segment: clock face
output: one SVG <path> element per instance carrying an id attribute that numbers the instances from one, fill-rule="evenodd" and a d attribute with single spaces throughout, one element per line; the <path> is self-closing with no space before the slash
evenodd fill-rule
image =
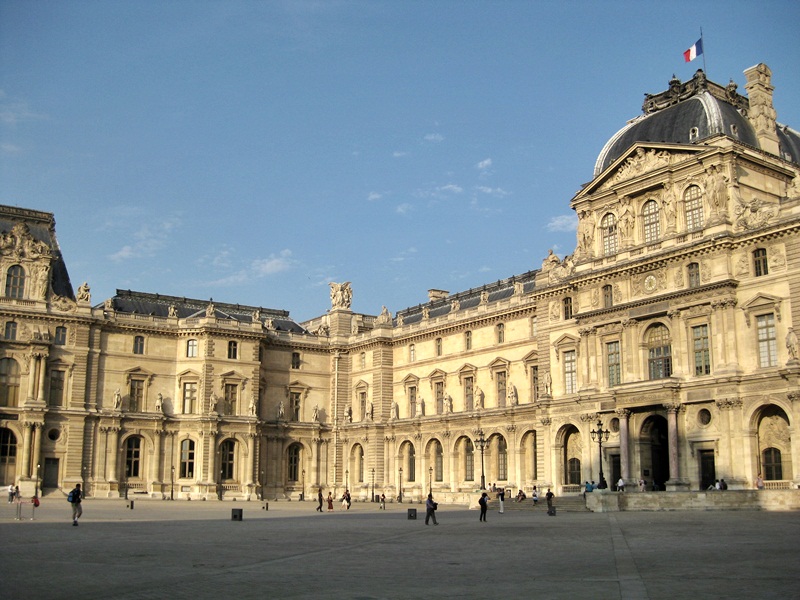
<path id="1" fill-rule="evenodd" d="M 655 275 L 648 275 L 644 281 L 644 287 L 646 291 L 651 292 L 655 290 L 657 283 Z"/>

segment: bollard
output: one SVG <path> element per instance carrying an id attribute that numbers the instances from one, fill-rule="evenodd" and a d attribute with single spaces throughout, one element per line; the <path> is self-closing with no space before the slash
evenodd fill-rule
<path id="1" fill-rule="evenodd" d="M 268 511 L 269 509 L 269 502 L 267 501 L 265 501 L 263 506 L 263 510 Z"/>
<path id="2" fill-rule="evenodd" d="M 409 508 L 408 510 L 407 508 L 407 516 L 408 520 L 416 520 L 417 518 L 417 509 L 413 508 Z"/>
<path id="3" fill-rule="evenodd" d="M 131 509 L 132 511 L 134 508 L 134 500 L 129 500 L 127 504 L 127 508 Z"/>
<path id="4" fill-rule="evenodd" d="M 243 509 L 232 509 L 231 512 L 231 520 L 234 521 L 242 521 L 243 519 Z"/>

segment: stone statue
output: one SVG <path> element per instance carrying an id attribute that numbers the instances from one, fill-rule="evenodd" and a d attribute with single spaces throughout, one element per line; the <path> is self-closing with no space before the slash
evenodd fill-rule
<path id="1" fill-rule="evenodd" d="M 444 398 L 444 410 L 445 414 L 448 414 L 453 412 L 453 402 L 452 398 L 448 393 Z"/>
<path id="2" fill-rule="evenodd" d="M 707 171 L 706 191 L 711 205 L 713 215 L 719 215 L 726 212 L 728 196 L 727 191 L 727 180 L 723 173 L 718 166 L 712 165 Z"/>
<path id="3" fill-rule="evenodd" d="M 396 319 L 398 328 L 399 326 L 403 326 L 404 318 L 402 314 L 398 313 Z"/>
<path id="4" fill-rule="evenodd" d="M 178 316 L 177 307 L 173 304 L 171 304 L 168 309 L 168 316 L 172 318 L 174 318 Z"/>
<path id="5" fill-rule="evenodd" d="M 257 407 L 256 403 L 255 398 L 251 398 L 248 408 L 250 416 L 257 416 Z"/>
<path id="6" fill-rule="evenodd" d="M 391 419 L 398 419 L 399 417 L 399 406 L 397 402 L 393 401 L 391 405 Z"/>
<path id="7" fill-rule="evenodd" d="M 212 413 L 217 412 L 218 399 L 215 393 L 212 391 L 209 398 L 209 412 Z"/>
<path id="8" fill-rule="evenodd" d="M 372 401 L 369 401 L 367 408 L 366 417 L 368 421 L 372 421 L 374 417 L 374 405 Z"/>
<path id="9" fill-rule="evenodd" d="M 320 405 L 316 404 L 313 408 L 312 415 L 312 421 L 317 422 L 319 422 L 319 406 Z"/>
<path id="10" fill-rule="evenodd" d="M 547 257 L 543 260 L 541 270 L 545 272 L 554 267 L 560 264 L 560 260 L 551 247 L 551 249 L 549 249 Z"/>
<path id="11" fill-rule="evenodd" d="M 798 343 L 798 337 L 790 326 L 787 334 L 785 343 L 788 351 L 790 361 L 798 361 L 798 354 L 799 350 Z"/>
<path id="12" fill-rule="evenodd" d="M 214 317 L 215 313 L 215 307 L 213 301 L 210 301 L 206 308 L 205 315 L 207 317 Z"/>
<path id="13" fill-rule="evenodd" d="M 518 404 L 518 399 L 517 392 L 515 386 L 509 383 L 507 394 L 507 402 L 509 406 L 514 406 Z"/>
<path id="14" fill-rule="evenodd" d="M 339 308 L 348 309 L 351 307 L 352 297 L 352 291 L 350 282 L 339 283 L 329 282 L 332 308 Z"/>
<path id="15" fill-rule="evenodd" d="M 115 410 L 120 410 L 121 406 L 122 399 L 120 390 L 121 389 L 117 388 L 114 393 L 113 398 L 113 405 Z"/>
<path id="16" fill-rule="evenodd" d="M 352 407 L 348 406 L 345 412 L 345 421 L 348 423 L 352 423 Z"/>
<path id="17" fill-rule="evenodd" d="M 484 291 L 481 292 L 480 297 L 480 304 L 484 305 L 488 303 L 489 297 L 489 296 L 488 292 L 484 290 Z"/>
<path id="18" fill-rule="evenodd" d="M 377 318 L 375 323 L 382 324 L 386 324 L 391 323 L 392 319 L 391 314 L 388 310 L 385 304 L 382 308 L 381 312 Z"/>
<path id="19" fill-rule="evenodd" d="M 156 399 L 155 410 L 158 412 L 163 412 L 163 398 L 162 393 L 158 392 Z"/>
<path id="20" fill-rule="evenodd" d="M 422 316 L 423 320 L 425 320 L 429 319 L 430 315 L 430 310 L 427 306 L 422 308 Z"/>
<path id="21" fill-rule="evenodd" d="M 619 231 L 623 241 L 628 242 L 632 242 L 635 220 L 635 215 L 631 205 L 631 198 L 625 195 L 621 200 L 621 206 L 619 216 Z"/>
<path id="22" fill-rule="evenodd" d="M 475 405 L 478 410 L 484 408 L 484 395 L 481 389 L 476 385 L 474 391 Z"/>
<path id="23" fill-rule="evenodd" d="M 424 399 L 420 397 L 418 400 L 418 409 L 419 407 L 418 415 L 421 416 L 425 416 L 425 403 Z"/>
<path id="24" fill-rule="evenodd" d="M 91 300 L 90 288 L 87 282 L 83 282 L 79 287 L 77 293 L 77 300 L 83 302 L 90 302 Z"/>
<path id="25" fill-rule="evenodd" d="M 114 312 L 115 310 L 114 305 L 113 298 L 109 298 L 104 301 L 104 310 L 107 312 Z"/>
<path id="26" fill-rule="evenodd" d="M 552 379 L 549 371 L 545 371 L 542 379 L 542 383 L 545 396 L 551 396 L 552 390 Z"/>
<path id="27" fill-rule="evenodd" d="M 676 205 L 674 193 L 673 193 L 671 184 L 665 182 L 664 187 L 662 205 L 666 220 L 666 232 L 669 233 L 675 232 L 676 228 Z"/>
<path id="28" fill-rule="evenodd" d="M 255 309 L 252 314 L 252 322 L 255 323 L 259 323 L 261 319 L 261 310 L 259 309 Z"/>
<path id="29" fill-rule="evenodd" d="M 279 403 L 277 411 L 277 416 L 278 420 L 281 420 L 285 418 L 285 406 L 283 401 L 281 400 Z"/>
<path id="30" fill-rule="evenodd" d="M 590 212 L 583 210 L 579 216 L 578 233 L 578 250 L 583 253 L 588 255 L 592 255 L 592 249 L 594 238 L 594 234 L 595 226 L 592 215 L 588 214 Z"/>

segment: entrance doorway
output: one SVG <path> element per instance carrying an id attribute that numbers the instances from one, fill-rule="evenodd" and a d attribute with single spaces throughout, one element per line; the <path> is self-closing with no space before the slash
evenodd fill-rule
<path id="1" fill-rule="evenodd" d="M 46 456 L 44 466 L 44 472 L 42 484 L 42 489 L 49 488 L 58 488 L 59 462 L 59 458 L 47 458 Z"/>
<path id="2" fill-rule="evenodd" d="M 669 477 L 669 462 L 668 427 L 666 419 L 659 415 L 652 415 L 645 420 L 642 427 L 640 441 L 640 459 L 643 472 L 649 470 L 652 478 L 647 482 L 649 488 L 654 491 L 665 490 L 665 485 Z"/>
<path id="3" fill-rule="evenodd" d="M 609 456 L 611 472 L 611 487 L 612 491 L 617 491 L 617 483 L 621 476 L 621 462 L 619 454 L 613 454 Z"/>
<path id="4" fill-rule="evenodd" d="M 710 486 L 714 485 L 716 479 L 715 470 L 715 465 L 714 450 L 699 450 L 700 482 L 700 490 L 706 490 Z"/>

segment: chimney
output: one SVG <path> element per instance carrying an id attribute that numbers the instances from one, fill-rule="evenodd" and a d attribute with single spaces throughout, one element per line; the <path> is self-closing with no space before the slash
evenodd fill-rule
<path id="1" fill-rule="evenodd" d="M 450 293 L 448 291 L 435 289 L 428 289 L 428 295 L 429 301 L 433 302 L 433 301 L 446 299 Z"/>
<path id="2" fill-rule="evenodd" d="M 774 88 L 771 84 L 771 71 L 766 64 L 761 63 L 743 71 L 746 77 L 745 88 L 748 94 L 749 103 L 748 118 L 754 128 L 761 150 L 780 156 L 779 142 L 776 131 L 776 112 L 773 105 L 773 94 Z"/>

